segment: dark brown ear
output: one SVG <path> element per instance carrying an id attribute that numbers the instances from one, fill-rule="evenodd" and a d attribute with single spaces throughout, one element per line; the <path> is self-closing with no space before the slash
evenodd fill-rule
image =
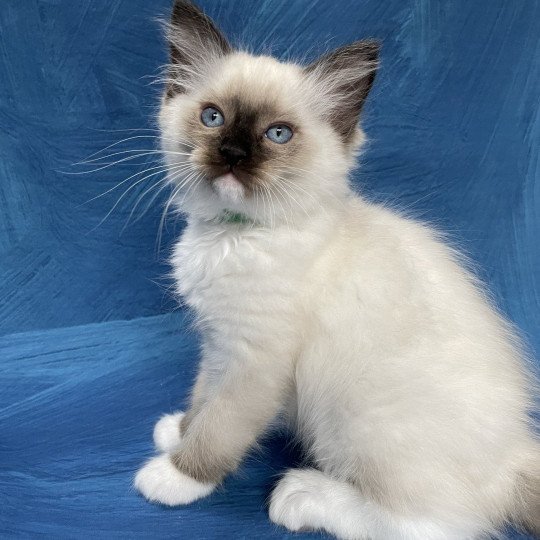
<path id="1" fill-rule="evenodd" d="M 205 15 L 197 6 L 186 0 L 176 0 L 173 7 L 170 23 L 167 30 L 167 37 L 169 42 L 171 67 L 169 76 L 170 80 L 167 92 L 168 96 L 185 92 L 193 77 L 200 73 L 213 59 L 230 53 L 232 49 L 227 40 L 218 29 L 210 18 Z"/>
<path id="2" fill-rule="evenodd" d="M 380 43 L 374 40 L 362 40 L 339 48 L 323 56 L 305 68 L 306 73 L 315 80 L 319 90 L 325 94 L 330 109 L 328 117 L 333 126 L 345 142 L 349 142 L 353 137 L 361 110 L 374 81 L 378 62 Z"/>

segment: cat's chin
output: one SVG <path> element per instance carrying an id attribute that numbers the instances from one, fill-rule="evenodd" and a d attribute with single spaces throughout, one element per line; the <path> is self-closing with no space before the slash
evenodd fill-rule
<path id="1" fill-rule="evenodd" d="M 243 200 L 246 194 L 245 192 L 245 188 L 235 175 L 231 172 L 230 172 L 215 178 L 212 182 L 212 188 L 221 200 L 228 203 L 238 203 Z"/>

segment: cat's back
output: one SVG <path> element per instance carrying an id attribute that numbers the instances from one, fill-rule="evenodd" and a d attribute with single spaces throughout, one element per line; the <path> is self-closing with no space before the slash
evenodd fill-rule
<path id="1" fill-rule="evenodd" d="M 372 301 L 382 307 L 386 301 L 393 303 L 419 302 L 417 307 L 438 303 L 476 302 L 480 305 L 485 305 L 485 297 L 482 286 L 472 270 L 470 262 L 459 250 L 454 248 L 445 236 L 434 227 L 386 206 L 367 202 L 359 197 L 350 197 L 325 261 L 322 272 L 335 274 L 335 285 L 347 287 L 355 292 L 357 299 L 367 304 Z"/>
<path id="2" fill-rule="evenodd" d="M 360 199 L 352 199 L 331 245 L 314 273 L 312 292 L 314 306 L 310 311 L 313 320 L 314 336 L 326 336 L 326 342 L 341 340 L 350 348 L 365 352 L 353 361 L 362 364 L 370 354 L 378 366 L 401 370 L 406 365 L 408 376 L 435 378 L 440 376 L 462 387 L 465 379 L 477 382 L 477 389 L 495 380 L 506 380 L 505 388 L 517 394 L 526 384 L 527 375 L 518 338 L 511 326 L 493 305 L 484 287 L 469 269 L 465 258 L 445 242 L 443 237 L 431 227 L 385 207 L 368 203 Z M 477 377 L 480 371 L 490 374 L 478 382 Z"/>

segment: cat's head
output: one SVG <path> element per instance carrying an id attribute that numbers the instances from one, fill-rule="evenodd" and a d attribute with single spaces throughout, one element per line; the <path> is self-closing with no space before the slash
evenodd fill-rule
<path id="1" fill-rule="evenodd" d="M 374 79 L 379 45 L 373 41 L 359 41 L 333 51 L 306 66 L 282 62 L 268 56 L 256 56 L 234 49 L 210 19 L 190 2 L 176 0 L 167 33 L 170 52 L 167 86 L 160 113 L 162 144 L 169 167 L 169 177 L 175 190 L 174 200 L 184 211 L 205 218 L 214 218 L 226 211 L 245 214 L 255 220 L 268 223 L 291 220 L 339 199 L 347 190 L 347 173 L 354 163 L 355 154 L 363 139 L 358 123 L 359 115 Z"/>

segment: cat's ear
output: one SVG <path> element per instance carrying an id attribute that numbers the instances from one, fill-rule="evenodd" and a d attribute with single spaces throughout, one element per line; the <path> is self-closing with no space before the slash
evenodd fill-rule
<path id="1" fill-rule="evenodd" d="M 380 43 L 374 40 L 362 40 L 339 48 L 323 56 L 305 68 L 308 77 L 314 81 L 317 93 L 325 97 L 324 105 L 327 110 L 328 119 L 346 143 L 353 139 L 361 110 L 374 81 L 378 62 Z"/>
<path id="2" fill-rule="evenodd" d="M 185 92 L 194 77 L 203 72 L 204 68 L 217 58 L 224 56 L 232 51 L 232 47 L 210 18 L 203 13 L 200 9 L 188 0 L 175 0 L 170 21 L 166 33 L 169 44 L 170 54 L 170 62 L 169 85 L 167 92 L 168 96 Z"/>

